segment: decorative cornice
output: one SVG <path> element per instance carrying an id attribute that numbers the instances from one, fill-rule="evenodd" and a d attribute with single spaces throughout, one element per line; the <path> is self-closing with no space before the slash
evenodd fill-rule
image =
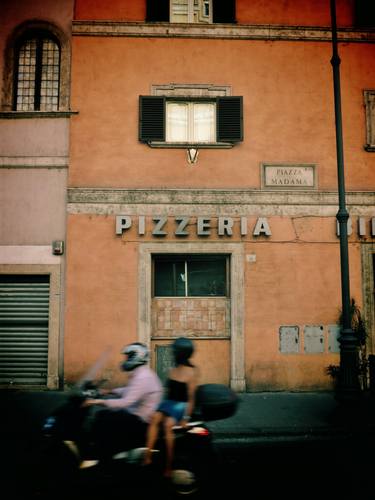
<path id="1" fill-rule="evenodd" d="M 106 36 L 180 38 L 210 38 L 256 40 L 273 40 L 316 41 L 330 42 L 332 38 L 330 27 L 287 26 L 277 25 L 264 25 L 204 24 L 155 23 L 100 21 L 88 21 L 73 21 L 72 35 L 77 36 Z M 343 42 L 358 42 L 375 43 L 375 30 L 368 30 L 349 28 L 338 29 L 338 41 Z"/>
<path id="2" fill-rule="evenodd" d="M 224 205 L 320 205 L 325 206 L 329 205 L 338 206 L 338 192 L 306 191 L 288 191 L 278 192 L 269 190 L 219 189 L 134 189 L 68 188 L 68 204 L 90 204 L 163 205 L 209 205 L 213 204 Z M 353 191 L 346 194 L 347 205 L 370 206 L 375 207 L 375 192 L 367 192 Z"/>

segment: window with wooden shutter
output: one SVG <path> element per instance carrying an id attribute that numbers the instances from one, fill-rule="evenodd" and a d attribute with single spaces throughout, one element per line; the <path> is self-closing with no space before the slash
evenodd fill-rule
<path id="1" fill-rule="evenodd" d="M 213 99 L 201 98 L 169 98 L 162 96 L 140 96 L 139 140 L 155 147 L 183 147 L 194 144 L 203 147 L 231 147 L 235 143 L 243 140 L 243 126 L 242 97 L 218 97 Z"/>

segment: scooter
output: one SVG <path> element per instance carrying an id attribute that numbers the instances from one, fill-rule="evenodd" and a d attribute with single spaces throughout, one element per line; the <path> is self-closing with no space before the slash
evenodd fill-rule
<path id="1" fill-rule="evenodd" d="M 131 449 L 115 449 L 109 464 L 102 465 L 95 453 L 95 443 L 90 442 L 90 430 L 96 414 L 102 407 L 90 407 L 83 409 L 82 404 L 86 398 L 101 398 L 100 384 L 86 379 L 68 398 L 66 402 L 44 421 L 43 434 L 45 442 L 45 475 L 44 490 L 55 493 L 55 484 L 63 484 L 64 488 L 74 488 L 75 492 L 83 486 L 85 490 L 98 482 L 98 478 L 105 477 L 110 481 L 111 489 L 116 483 L 116 477 L 121 483 L 126 479 L 128 486 L 133 481 L 139 491 L 139 485 L 153 489 L 167 482 L 161 482 L 165 460 L 165 447 L 164 438 L 161 432 L 153 453 L 153 466 L 149 468 L 142 465 L 145 451 L 144 440 Z M 174 426 L 175 440 L 174 467 L 168 487 L 173 494 L 182 495 L 191 495 L 198 492 L 209 480 L 215 457 L 212 440 L 213 436 L 206 422 L 230 417 L 236 412 L 239 401 L 237 394 L 223 384 L 202 384 L 196 390 L 196 406 L 191 420 L 186 427 Z"/>

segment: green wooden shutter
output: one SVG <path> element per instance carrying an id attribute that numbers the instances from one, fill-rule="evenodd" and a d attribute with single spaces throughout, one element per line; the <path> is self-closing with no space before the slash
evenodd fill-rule
<path id="1" fill-rule="evenodd" d="M 243 140 L 243 100 L 241 96 L 233 96 L 229 97 L 217 97 L 217 142 L 238 142 Z"/>
<path id="2" fill-rule="evenodd" d="M 157 96 L 139 96 L 139 140 L 143 142 L 156 141 L 165 141 L 165 98 Z"/>
<path id="3" fill-rule="evenodd" d="M 213 23 L 236 23 L 235 6 L 235 0 L 212 0 L 213 16 Z"/>
<path id="4" fill-rule="evenodd" d="M 47 385 L 48 359 L 49 302 L 50 288 L 49 275 L 0 275 L 0 384 L 15 385 Z"/>
<path id="5" fill-rule="evenodd" d="M 169 22 L 169 0 L 147 0 L 146 11 L 146 22 Z"/>

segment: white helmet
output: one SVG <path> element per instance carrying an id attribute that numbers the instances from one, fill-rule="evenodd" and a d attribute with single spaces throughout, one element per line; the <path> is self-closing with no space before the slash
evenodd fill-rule
<path id="1" fill-rule="evenodd" d="M 149 359 L 149 351 L 146 345 L 138 342 L 133 343 L 128 345 L 124 347 L 121 353 L 128 357 L 122 364 L 122 369 L 125 371 L 130 371 L 134 369 L 139 366 L 143 365 L 147 363 Z"/>

